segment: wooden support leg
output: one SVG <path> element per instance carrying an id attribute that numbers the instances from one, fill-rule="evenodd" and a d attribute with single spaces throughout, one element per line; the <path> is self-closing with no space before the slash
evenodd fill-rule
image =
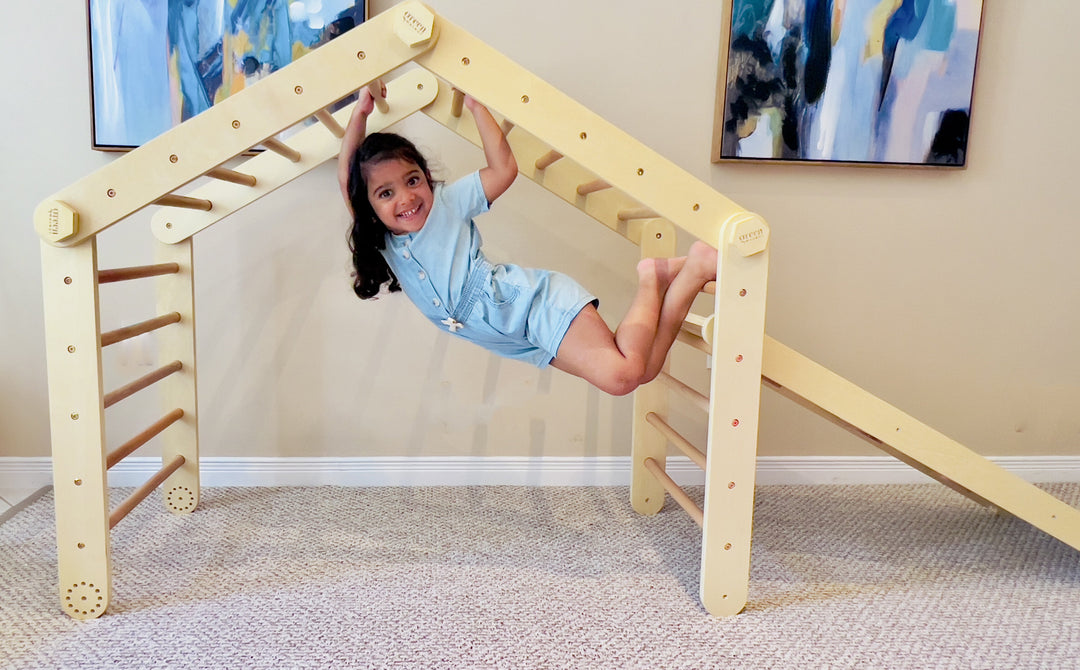
<path id="1" fill-rule="evenodd" d="M 159 381 L 163 405 L 166 413 L 181 409 L 184 415 L 162 433 L 162 456 L 164 465 L 174 462 L 177 456 L 183 457 L 184 463 L 165 480 L 162 486 L 164 501 L 168 509 L 174 513 L 187 513 L 194 510 L 199 500 L 199 474 L 193 276 L 193 241 L 189 238 L 175 244 L 156 243 L 157 263 L 178 263 L 180 272 L 160 277 L 156 280 L 158 309 L 168 313 L 176 312 L 181 315 L 180 321 L 158 331 L 159 359 L 163 365 L 180 360 L 181 370 Z"/>
<path id="2" fill-rule="evenodd" d="M 631 505 L 638 513 L 649 515 L 658 513 L 665 502 L 665 489 L 646 466 L 646 459 L 653 459 L 662 469 L 666 461 L 667 443 L 664 437 L 648 424 L 647 417 L 651 411 L 666 417 L 668 408 L 667 390 L 662 383 L 654 381 L 637 389 L 634 393 L 634 415 L 632 431 L 632 462 Z M 654 257 L 670 257 L 675 255 L 676 235 L 674 227 L 669 221 L 659 219 L 645 224 L 641 237 L 641 253 L 643 258 Z"/>
<path id="3" fill-rule="evenodd" d="M 768 227 L 759 217 L 743 213 L 728 219 L 721 229 L 715 302 L 715 322 L 718 326 L 714 334 L 707 455 L 701 569 L 700 596 L 706 609 L 715 616 L 729 616 L 739 613 L 747 603 L 749 575 L 761 376 L 768 263 Z"/>
<path id="4" fill-rule="evenodd" d="M 42 243 L 43 284 L 49 388 L 60 602 L 64 612 L 77 620 L 99 617 L 108 606 L 111 586 L 103 395 L 98 298 L 96 241 L 92 238 L 76 246 L 62 249 Z"/>

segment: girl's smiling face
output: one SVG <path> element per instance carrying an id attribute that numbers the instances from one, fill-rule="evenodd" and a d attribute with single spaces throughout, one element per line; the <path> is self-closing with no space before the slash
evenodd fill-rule
<path id="1" fill-rule="evenodd" d="M 365 167 L 365 181 L 368 186 L 368 198 L 374 211 L 382 223 L 394 234 L 418 233 L 425 223 L 433 203 L 433 193 L 429 177 L 416 163 L 393 157 Z"/>

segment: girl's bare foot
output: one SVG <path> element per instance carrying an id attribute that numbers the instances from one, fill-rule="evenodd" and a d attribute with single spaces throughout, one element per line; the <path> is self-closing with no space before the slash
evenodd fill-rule
<path id="1" fill-rule="evenodd" d="M 701 241 L 695 241 L 690 248 L 683 271 L 689 273 L 703 284 L 716 279 L 718 256 L 717 250 L 711 246 Z"/>

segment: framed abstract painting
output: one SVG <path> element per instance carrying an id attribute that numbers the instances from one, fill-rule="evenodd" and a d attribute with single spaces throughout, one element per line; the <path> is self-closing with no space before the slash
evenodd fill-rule
<path id="1" fill-rule="evenodd" d="M 760 161 L 965 167 L 983 0 L 727 0 L 713 141 L 713 161 Z"/>
<path id="2" fill-rule="evenodd" d="M 91 91 L 92 147 L 101 150 L 124 150 L 134 148 L 284 66 L 367 19 L 367 0 L 87 0 Z"/>

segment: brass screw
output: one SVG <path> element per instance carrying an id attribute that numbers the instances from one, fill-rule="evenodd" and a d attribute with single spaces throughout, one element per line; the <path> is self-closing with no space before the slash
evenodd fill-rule
<path id="1" fill-rule="evenodd" d="M 233 120 L 231 126 L 235 129 L 239 129 L 241 125 L 240 121 L 238 120 Z"/>
<path id="2" fill-rule="evenodd" d="M 745 289 L 741 289 L 739 293 L 740 298 L 741 297 L 745 297 L 747 294 L 747 290 Z"/>
<path id="3" fill-rule="evenodd" d="M 363 51 L 359 51 L 357 54 L 357 58 L 360 60 L 364 60 L 366 57 L 366 53 Z"/>
<path id="4" fill-rule="evenodd" d="M 580 139 L 585 140 L 587 139 L 587 133 L 585 132 L 581 132 L 580 135 Z"/>
<path id="5" fill-rule="evenodd" d="M 735 482 L 729 482 L 728 487 L 730 489 L 734 489 L 736 485 Z"/>
<path id="6" fill-rule="evenodd" d="M 639 168 L 636 173 L 640 176 L 644 175 L 644 171 L 645 172 L 643 168 Z"/>
<path id="7" fill-rule="evenodd" d="M 71 277 L 70 276 L 66 276 L 63 280 L 66 285 L 70 285 L 72 282 L 73 281 Z"/>
<path id="8" fill-rule="evenodd" d="M 662 238 L 662 233 L 656 233 L 655 236 L 657 240 L 663 239 Z"/>
<path id="9" fill-rule="evenodd" d="M 736 362 L 741 362 L 743 361 L 743 357 L 740 353 L 740 355 L 737 355 L 735 359 Z"/>
<path id="10" fill-rule="evenodd" d="M 699 211 L 700 209 L 700 204 L 696 203 L 692 206 L 693 211 Z"/>
<path id="11" fill-rule="evenodd" d="M 110 199 L 116 196 L 116 192 L 115 189 L 108 189 L 107 191 L 107 195 Z"/>
<path id="12" fill-rule="evenodd" d="M 740 423 L 739 419 L 733 419 L 731 423 L 732 427 L 738 427 L 738 426 Z"/>
<path id="13" fill-rule="evenodd" d="M 467 57 L 462 57 L 461 61 L 463 65 L 468 66 L 470 63 L 470 59 Z"/>
<path id="14" fill-rule="evenodd" d="M 522 96 L 521 97 L 521 101 L 524 105 L 525 104 L 529 103 L 530 100 L 528 95 L 524 95 Z"/>
<path id="15" fill-rule="evenodd" d="M 172 154 L 169 158 L 170 162 L 174 164 L 178 162 L 178 157 L 176 154 Z"/>
<path id="16" fill-rule="evenodd" d="M 77 544 L 77 548 L 80 549 L 84 549 L 86 545 L 85 544 L 85 543 L 80 542 L 78 543 Z"/>
<path id="17" fill-rule="evenodd" d="M 297 95 L 301 95 L 303 92 L 303 87 L 299 85 L 298 85 L 294 88 L 294 91 Z"/>
<path id="18" fill-rule="evenodd" d="M 81 478 L 76 478 L 73 483 L 74 483 L 75 486 L 80 486 L 82 485 L 82 481 Z"/>
<path id="19" fill-rule="evenodd" d="M 78 420 L 79 418 L 79 414 L 77 413 L 70 413 L 72 414 L 70 416 L 72 420 Z"/>
<path id="20" fill-rule="evenodd" d="M 731 549 L 733 545 L 731 543 L 727 543 L 724 545 L 724 549 L 727 550 L 731 550 Z"/>
<path id="21" fill-rule="evenodd" d="M 77 348 L 73 345 L 69 345 L 67 348 L 68 353 L 75 353 L 76 349 Z"/>

